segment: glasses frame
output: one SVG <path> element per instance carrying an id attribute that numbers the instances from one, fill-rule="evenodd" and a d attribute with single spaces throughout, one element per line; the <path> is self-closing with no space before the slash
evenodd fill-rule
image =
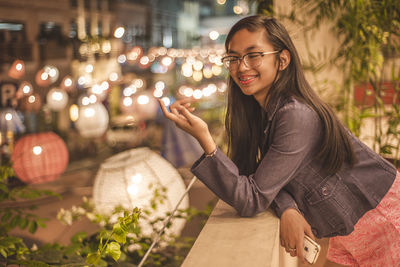
<path id="1" fill-rule="evenodd" d="M 247 64 L 246 59 L 249 55 L 254 54 L 258 54 L 263 57 L 264 55 L 275 54 L 281 52 L 277 50 L 276 51 L 260 52 L 251 52 L 247 53 L 240 57 L 238 56 L 228 55 L 223 57 L 221 60 L 224 65 L 228 70 L 232 69 L 232 66 L 230 66 L 230 63 L 225 63 L 227 62 L 223 60 L 230 57 L 236 57 L 239 63 L 237 66 L 238 68 L 242 59 L 245 65 L 245 66 L 249 68 L 257 67 L 260 65 L 254 66 L 252 67 Z"/>

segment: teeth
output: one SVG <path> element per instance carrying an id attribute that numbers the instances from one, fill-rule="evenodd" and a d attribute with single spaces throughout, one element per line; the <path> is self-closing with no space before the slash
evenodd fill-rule
<path id="1" fill-rule="evenodd" d="M 241 81 L 246 81 L 251 79 L 254 77 L 250 77 L 246 78 L 240 78 Z"/>

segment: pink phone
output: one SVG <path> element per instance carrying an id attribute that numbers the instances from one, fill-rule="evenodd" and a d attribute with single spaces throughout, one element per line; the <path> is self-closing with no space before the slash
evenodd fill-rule
<path id="1" fill-rule="evenodd" d="M 307 262 L 311 264 L 313 264 L 316 262 L 319 255 L 321 249 L 319 244 L 306 235 L 304 237 L 304 257 Z"/>

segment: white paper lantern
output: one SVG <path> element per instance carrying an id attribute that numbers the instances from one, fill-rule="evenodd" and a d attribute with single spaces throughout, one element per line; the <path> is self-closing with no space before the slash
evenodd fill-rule
<path id="1" fill-rule="evenodd" d="M 103 104 L 99 103 L 90 104 L 85 106 L 79 106 L 79 117 L 76 122 L 76 126 L 80 134 L 84 137 L 89 137 L 87 138 L 95 137 L 99 137 L 103 135 L 108 128 L 109 116 L 107 111 Z"/>
<path id="2" fill-rule="evenodd" d="M 101 165 L 94 182 L 93 195 L 95 206 L 100 213 L 107 214 L 111 213 L 114 207 L 120 205 L 128 209 L 133 209 L 134 207 L 145 208 L 150 208 L 150 201 L 153 197 L 154 188 L 160 186 L 168 188 L 166 194 L 167 198 L 164 204 L 158 206 L 156 211 L 151 216 L 151 218 L 165 217 L 165 213 L 172 211 L 185 191 L 185 185 L 180 175 L 174 167 L 165 159 L 155 152 L 143 147 L 144 148 L 137 148 L 122 152 L 108 159 Z M 185 219 L 173 219 L 171 228 L 167 231 L 178 236 L 185 224 Z M 178 209 L 184 209 L 189 207 L 189 199 L 186 194 Z M 151 231 L 151 228 L 147 225 L 142 225 L 144 232 Z M 151 184 L 153 188 L 149 188 Z"/>
<path id="3" fill-rule="evenodd" d="M 59 111 L 65 108 L 68 102 L 68 97 L 67 93 L 63 90 L 59 88 L 52 88 L 48 93 L 46 98 L 47 102 L 47 106 L 52 110 L 57 111 Z"/>

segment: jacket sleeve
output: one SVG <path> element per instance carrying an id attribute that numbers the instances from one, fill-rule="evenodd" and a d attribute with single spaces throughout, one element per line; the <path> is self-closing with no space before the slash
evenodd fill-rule
<path id="1" fill-rule="evenodd" d="M 305 105 L 290 105 L 282 107 L 275 115 L 276 125 L 274 129 L 271 146 L 261 162 L 255 173 L 247 177 L 239 174 L 237 167 L 219 148 L 214 156 L 210 157 L 204 157 L 204 155 L 193 165 L 191 171 L 211 190 L 221 199 L 236 209 L 239 215 L 247 217 L 256 215 L 258 213 L 266 210 L 271 204 L 283 187 L 293 179 L 296 173 L 306 161 L 310 160 L 320 136 L 320 122 L 316 113 Z M 278 196 L 278 203 L 287 203 L 287 196 Z M 284 202 L 280 202 L 279 199 L 284 199 Z"/>
<path id="2" fill-rule="evenodd" d="M 283 188 L 283 189 L 279 191 L 279 192 L 272 203 L 271 204 L 271 208 L 275 211 L 276 215 L 280 218 L 285 210 L 291 208 L 295 209 L 300 212 L 300 211 L 293 197 Z"/>

